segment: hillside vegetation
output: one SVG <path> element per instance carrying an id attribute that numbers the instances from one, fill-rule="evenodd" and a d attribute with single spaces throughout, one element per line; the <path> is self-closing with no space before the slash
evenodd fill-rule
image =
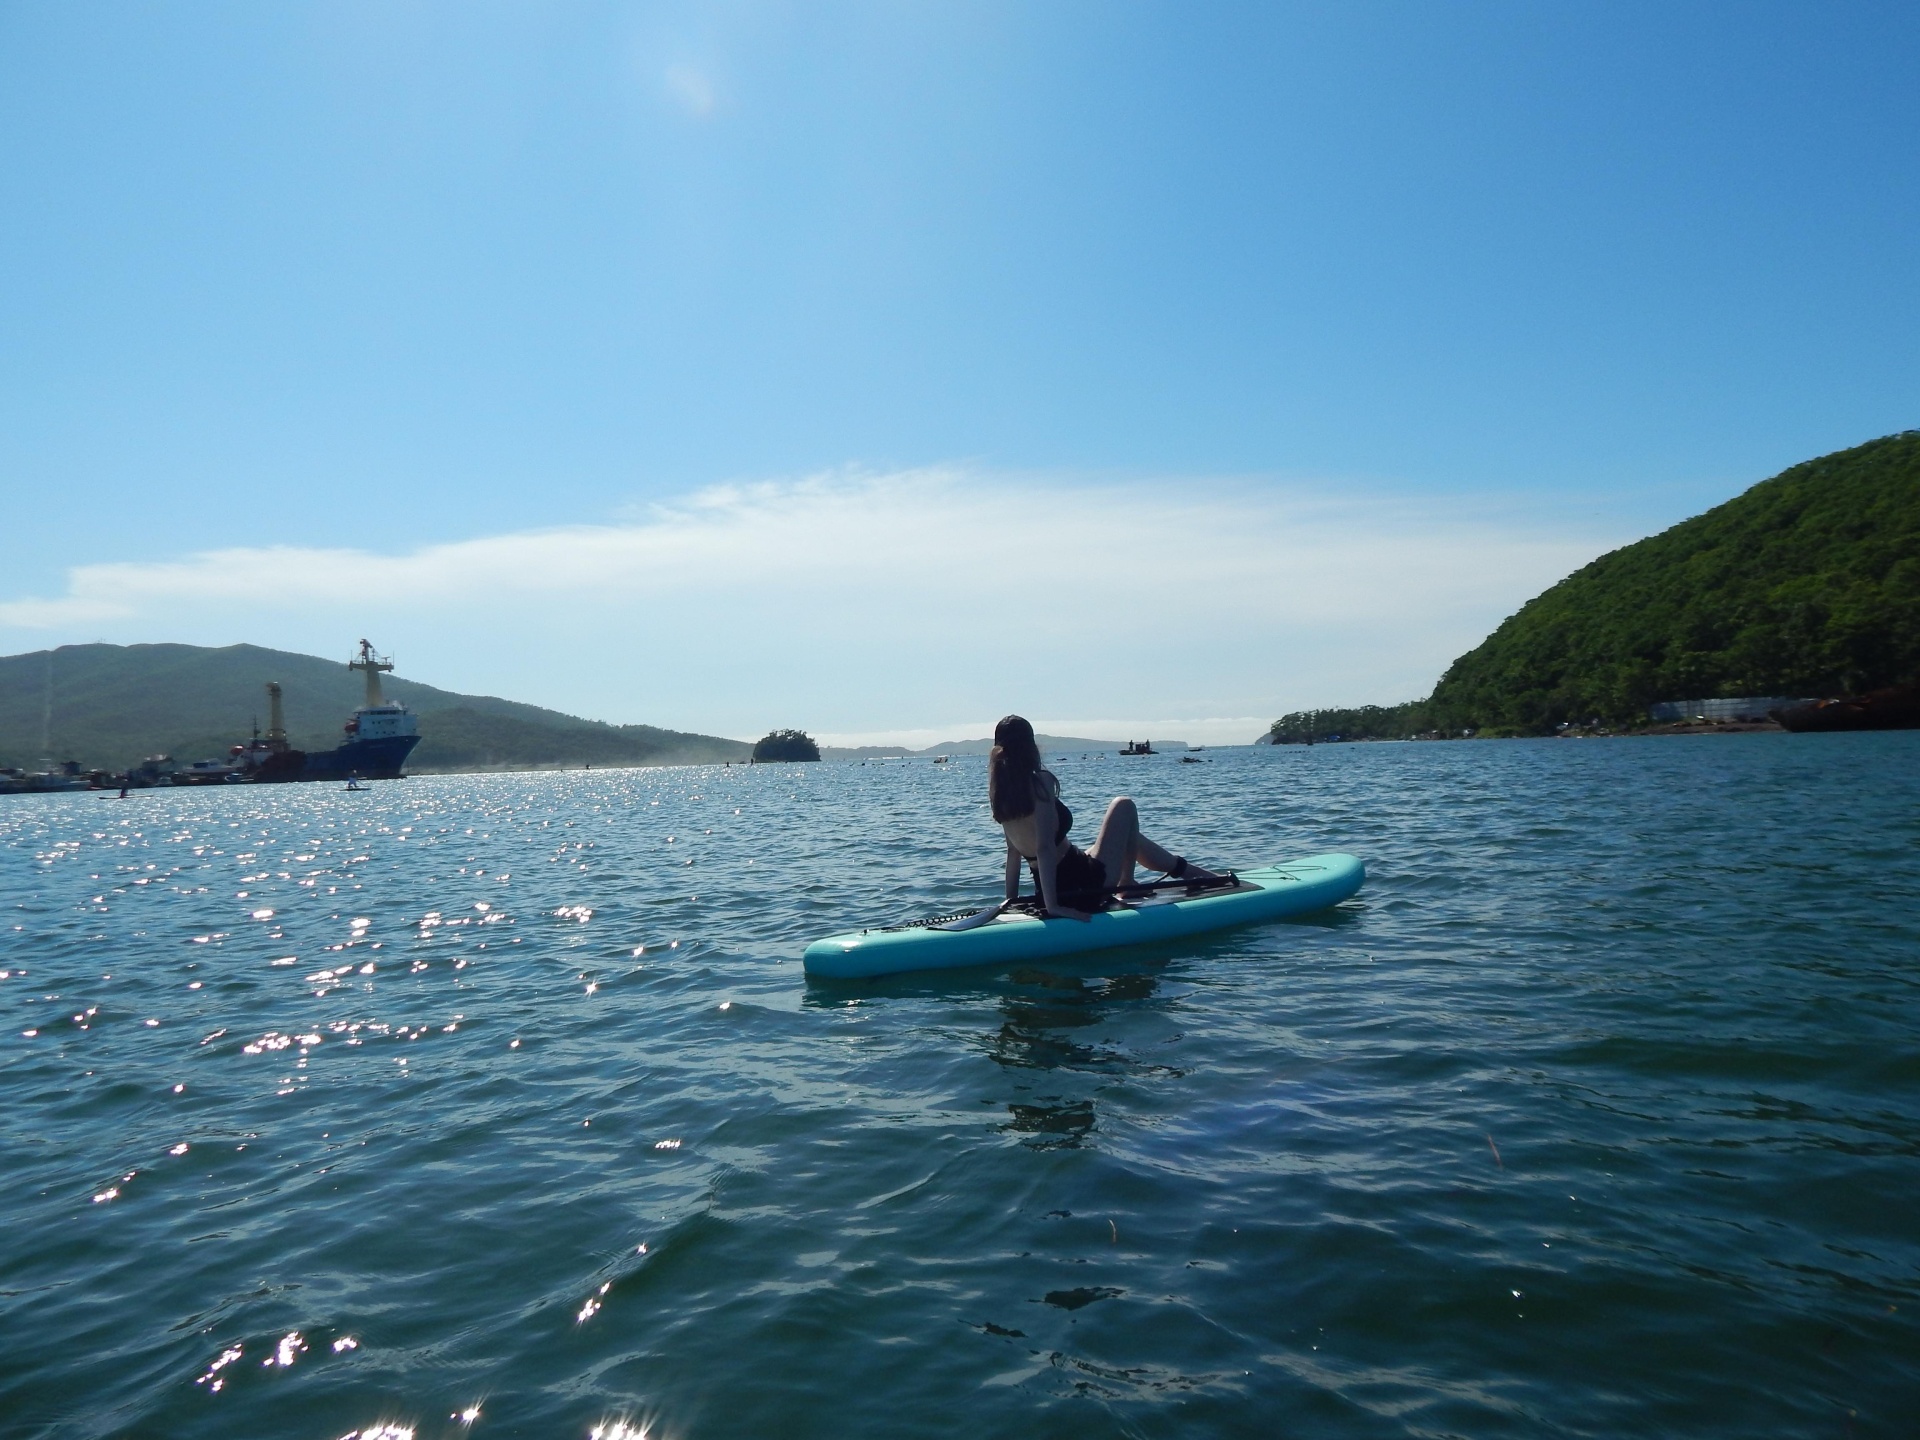
<path id="1" fill-rule="evenodd" d="M 1432 722 L 1449 728 L 1475 726 L 1531 732 L 1596 717 L 1615 722 L 1639 721 L 1656 701 L 1720 695 L 1836 695 L 1904 681 L 1920 670 L 1920 432 L 1907 432 L 1803 463 L 1678 526 L 1600 558 L 1530 602 L 1447 670 L 1428 703 Z"/>
<path id="2" fill-rule="evenodd" d="M 1659 701 L 1724 696 L 1835 696 L 1908 681 L 1920 676 L 1920 432 L 1909 431 L 1798 465 L 1697 517 L 1598 559 L 1532 600 L 1448 669 L 1429 699 L 1398 706 L 1297 714 L 1276 722 L 1275 733 L 1395 737 L 1435 730 L 1527 735 L 1595 719 L 1614 725 L 1644 723 L 1648 706 Z"/>
<path id="3" fill-rule="evenodd" d="M 299 749 L 327 750 L 341 743 L 343 722 L 364 699 L 364 681 L 341 662 L 243 644 L 219 648 L 160 644 L 128 646 L 84 645 L 0 658 L 0 765 L 36 766 L 42 758 L 79 760 L 85 767 L 119 770 L 151 753 L 168 753 L 183 761 L 215 757 L 267 720 L 266 681 L 281 681 L 290 742 Z M 563 766 L 699 763 L 746 759 L 751 748 L 742 742 L 639 725 L 613 726 L 495 697 L 465 695 L 387 675 L 383 691 L 416 711 L 423 739 L 407 765 L 410 772 Z"/>
<path id="4" fill-rule="evenodd" d="M 751 754 L 751 760 L 756 763 L 791 762 L 816 762 L 822 759 L 819 746 L 811 737 L 801 730 L 789 728 L 772 731 L 754 745 Z"/>
<path id="5" fill-rule="evenodd" d="M 1426 701 L 1417 701 L 1394 706 L 1365 706 L 1354 708 L 1291 712 L 1273 723 L 1268 738 L 1273 744 L 1293 744 L 1372 739 L 1408 739 L 1430 728 L 1426 718 Z"/>

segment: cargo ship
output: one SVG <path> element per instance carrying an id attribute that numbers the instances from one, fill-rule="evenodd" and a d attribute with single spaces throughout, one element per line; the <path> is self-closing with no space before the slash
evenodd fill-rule
<path id="1" fill-rule="evenodd" d="M 307 752 L 293 749 L 287 740 L 279 682 L 268 683 L 269 728 L 264 738 L 256 736 L 250 745 L 234 747 L 234 768 L 241 778 L 258 783 L 403 778 L 402 767 L 420 739 L 416 717 L 404 705 L 384 699 L 380 677 L 394 668 L 390 658 L 377 655 L 369 641 L 362 638 L 357 656 L 347 667 L 365 675 L 365 703 L 345 722 L 345 741 L 330 752 Z"/>

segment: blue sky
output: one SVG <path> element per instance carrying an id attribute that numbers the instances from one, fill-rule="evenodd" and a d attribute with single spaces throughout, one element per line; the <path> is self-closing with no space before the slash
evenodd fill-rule
<path id="1" fill-rule="evenodd" d="M 0 578 L 0 651 L 89 639 L 253 642 L 335 654 L 370 633 L 415 677 L 597 715 L 745 734 L 788 722 L 841 736 L 952 730 L 1015 708 L 1059 722 L 1187 722 L 1214 740 L 1294 706 L 1408 699 L 1522 601 L 1589 557 L 1697 512 L 1797 460 L 1920 423 L 1920 11 L 1910 5 L 396 4 L 0 6 L 0 485 L 11 542 Z M 1196 628 L 1226 641 L 1133 643 Z"/>

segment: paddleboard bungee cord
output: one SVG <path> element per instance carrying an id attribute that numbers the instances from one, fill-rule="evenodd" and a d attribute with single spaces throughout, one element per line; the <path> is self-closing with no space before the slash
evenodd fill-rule
<path id="1" fill-rule="evenodd" d="M 984 923 L 1000 914 L 1019 913 L 1046 919 L 1043 896 L 1022 894 L 1010 901 L 976 910 L 962 911 L 863 929 L 862 934 L 874 929 L 891 932 L 923 928 L 954 932 Z M 1155 893 L 1179 889 L 1190 895 L 1235 886 L 1239 883 L 1232 871 L 1223 875 L 1200 879 L 1165 879 L 1122 887 L 1109 895 L 1098 908 L 1102 910 L 1114 908 L 1115 904 L 1142 900 Z"/>

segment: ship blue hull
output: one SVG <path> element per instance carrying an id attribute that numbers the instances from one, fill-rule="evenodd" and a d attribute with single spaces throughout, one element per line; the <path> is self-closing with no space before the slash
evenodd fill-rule
<path id="1" fill-rule="evenodd" d="M 343 781 L 356 776 L 362 779 L 401 779 L 401 768 L 421 737 L 416 734 L 350 741 L 329 752 L 287 752 L 262 768 L 256 779 L 267 784 L 301 781 Z"/>

